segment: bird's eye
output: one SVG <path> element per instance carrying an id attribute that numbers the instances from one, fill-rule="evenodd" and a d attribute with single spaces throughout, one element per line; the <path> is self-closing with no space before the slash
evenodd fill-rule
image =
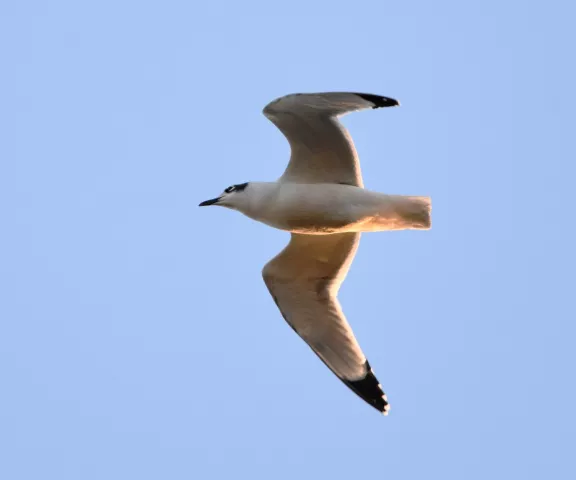
<path id="1" fill-rule="evenodd" d="M 225 189 L 225 193 L 230 193 L 235 190 L 235 186 L 231 186 Z"/>

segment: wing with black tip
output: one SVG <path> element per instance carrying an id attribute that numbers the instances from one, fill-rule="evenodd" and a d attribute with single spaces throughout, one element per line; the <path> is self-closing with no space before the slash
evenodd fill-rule
<path id="1" fill-rule="evenodd" d="M 351 112 L 364 109 L 397 106 L 400 102 L 391 98 L 372 94 L 345 92 L 330 92 L 311 94 L 293 94 L 284 96 L 268 104 L 262 112 L 276 125 L 288 140 L 291 148 L 291 156 L 287 169 L 278 181 L 305 183 L 338 183 L 363 187 L 362 177 L 358 158 L 354 144 L 348 132 L 337 118 Z"/>

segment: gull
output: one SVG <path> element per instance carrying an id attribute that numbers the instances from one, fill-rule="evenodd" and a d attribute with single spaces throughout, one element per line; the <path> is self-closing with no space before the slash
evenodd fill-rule
<path id="1" fill-rule="evenodd" d="M 399 106 L 399 102 L 392 98 L 371 94 L 344 92 L 288 94 L 270 102 L 262 112 L 285 136 L 291 148 L 291 156 L 286 170 L 276 182 L 250 182 L 231 185 L 216 198 L 202 202 L 200 206 L 217 205 L 236 210 L 253 219 L 275 228 L 290 232 L 292 237 L 284 250 L 265 265 L 262 272 L 264 281 L 284 319 L 338 378 L 368 404 L 387 416 L 390 407 L 386 396 L 342 311 L 337 294 L 354 258 L 362 232 L 430 228 L 431 201 L 429 197 L 417 196 L 388 195 L 364 189 L 358 156 L 350 135 L 338 119 L 342 115 L 362 109 Z"/>

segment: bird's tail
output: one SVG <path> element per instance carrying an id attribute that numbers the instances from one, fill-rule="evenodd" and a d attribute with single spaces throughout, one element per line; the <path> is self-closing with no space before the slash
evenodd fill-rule
<path id="1" fill-rule="evenodd" d="M 396 206 L 397 214 L 406 222 L 407 228 L 414 229 L 421 229 L 425 230 L 431 228 L 431 198 L 423 196 L 403 196 Z"/>

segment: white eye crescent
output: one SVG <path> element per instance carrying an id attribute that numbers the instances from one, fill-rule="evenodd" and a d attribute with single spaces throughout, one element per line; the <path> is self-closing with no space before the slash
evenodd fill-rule
<path id="1" fill-rule="evenodd" d="M 235 190 L 235 186 L 231 186 L 229 187 L 224 190 L 226 194 L 227 193 L 230 193 Z"/>

